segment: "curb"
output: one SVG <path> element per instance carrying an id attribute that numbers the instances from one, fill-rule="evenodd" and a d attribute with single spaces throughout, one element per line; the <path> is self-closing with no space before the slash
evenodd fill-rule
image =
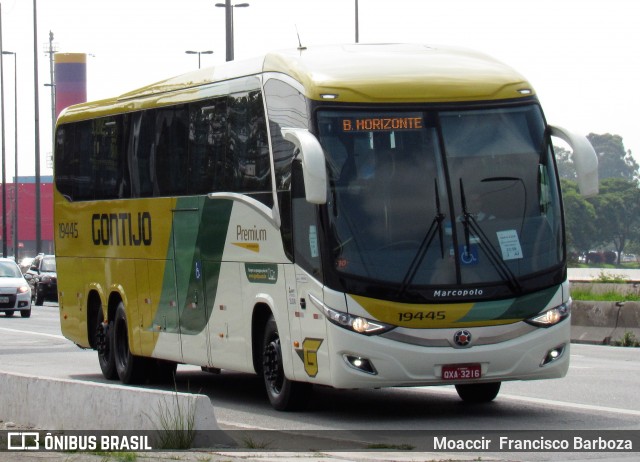
<path id="1" fill-rule="evenodd" d="M 233 447 L 237 444 L 219 428 L 210 399 L 204 395 L 152 390 L 114 384 L 90 383 L 65 379 L 46 378 L 30 375 L 0 371 L 0 407 L 3 419 L 43 428 L 66 430 L 111 430 L 160 431 L 167 430 L 160 425 L 159 411 L 164 411 L 169 417 L 194 413 L 195 447 L 205 447 L 218 446 Z"/>

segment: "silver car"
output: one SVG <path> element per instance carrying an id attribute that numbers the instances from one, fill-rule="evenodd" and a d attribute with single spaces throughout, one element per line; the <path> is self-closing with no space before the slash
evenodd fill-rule
<path id="1" fill-rule="evenodd" d="M 0 312 L 4 312 L 6 317 L 11 317 L 18 310 L 23 318 L 28 318 L 31 314 L 31 290 L 18 265 L 12 260 L 5 258 L 0 258 Z"/>

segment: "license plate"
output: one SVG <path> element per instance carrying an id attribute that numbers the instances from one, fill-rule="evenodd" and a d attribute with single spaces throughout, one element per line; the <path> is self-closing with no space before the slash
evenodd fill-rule
<path id="1" fill-rule="evenodd" d="M 442 365 L 442 380 L 464 380 L 477 379 L 481 377 L 481 364 L 466 364 L 462 365 Z"/>
<path id="2" fill-rule="evenodd" d="M 0 303 L 9 303 L 10 299 L 8 296 L 0 296 Z"/>

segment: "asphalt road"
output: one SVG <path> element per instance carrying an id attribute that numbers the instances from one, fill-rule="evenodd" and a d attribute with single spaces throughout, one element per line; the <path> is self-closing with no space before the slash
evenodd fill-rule
<path id="1" fill-rule="evenodd" d="M 308 409 L 304 412 L 280 413 L 270 407 L 258 379 L 254 376 L 223 371 L 220 375 L 203 373 L 197 367 L 179 366 L 176 383 L 179 390 L 203 393 L 209 396 L 214 406 L 218 423 L 225 429 L 280 430 L 291 431 L 306 430 L 354 439 L 375 436 L 381 443 L 393 446 L 403 440 L 414 446 L 422 431 L 439 431 L 444 430 L 466 432 L 471 430 L 496 431 L 529 430 L 578 431 L 633 430 L 636 435 L 640 432 L 640 400 L 636 399 L 640 378 L 640 350 L 592 345 L 572 345 L 570 371 L 564 379 L 541 381 L 504 383 L 499 396 L 493 403 L 473 406 L 462 404 L 452 387 L 395 388 L 376 390 L 336 390 L 325 387 L 316 387 Z M 60 335 L 57 306 L 48 304 L 43 307 L 35 307 L 29 319 L 0 317 L 0 370 L 106 383 L 101 375 L 95 351 L 80 350 Z M 514 453 L 510 460 L 636 460 L 640 453 L 602 454 L 541 452 L 533 454 Z M 482 458 L 505 458 L 505 453 L 483 453 Z"/>

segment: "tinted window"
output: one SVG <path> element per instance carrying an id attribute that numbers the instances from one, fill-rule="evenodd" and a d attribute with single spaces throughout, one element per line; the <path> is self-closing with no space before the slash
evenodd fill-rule
<path id="1" fill-rule="evenodd" d="M 185 104 L 141 111 L 63 125 L 59 127 L 56 136 L 55 172 L 57 189 L 71 201 L 131 197 L 176 196 L 223 191 L 251 194 L 269 206 L 273 203 L 271 192 L 271 165 L 263 103 L 260 91 L 251 91 Z"/>

